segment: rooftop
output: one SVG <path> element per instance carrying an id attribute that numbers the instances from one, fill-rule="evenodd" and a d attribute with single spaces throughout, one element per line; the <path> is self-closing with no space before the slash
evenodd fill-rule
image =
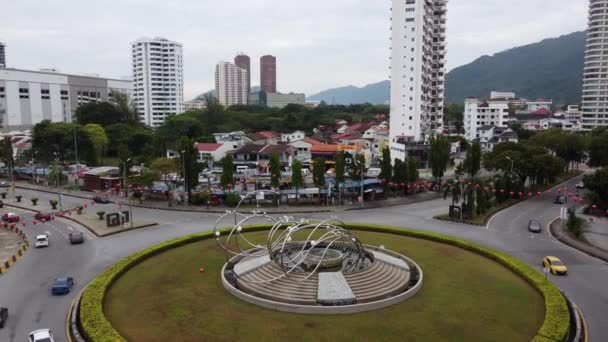
<path id="1" fill-rule="evenodd" d="M 223 146 L 222 144 L 214 143 L 195 143 L 195 148 L 198 149 L 199 152 L 213 152 L 217 150 Z"/>

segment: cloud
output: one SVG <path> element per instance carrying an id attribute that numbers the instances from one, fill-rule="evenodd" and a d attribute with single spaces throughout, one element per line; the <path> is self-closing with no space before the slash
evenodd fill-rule
<path id="1" fill-rule="evenodd" d="M 9 66 L 24 68 L 56 67 L 65 72 L 85 72 L 117 77 L 131 74 L 130 42 L 142 36 L 161 36 L 184 43 L 185 92 L 187 99 L 213 88 L 215 64 L 221 60 L 231 61 L 237 52 L 246 52 L 252 57 L 252 84 L 259 84 L 259 57 L 264 54 L 272 54 L 278 57 L 278 86 L 281 91 L 302 91 L 310 94 L 328 88 L 351 84 L 359 86 L 389 78 L 390 1 L 348 0 L 312 0 L 302 1 L 270 0 L 107 0 L 100 6 L 92 6 L 89 1 L 67 0 L 21 0 L 4 2 L 0 14 L 0 40 L 7 42 L 7 59 Z M 490 54 L 509 48 L 584 29 L 586 24 L 587 1 L 551 0 L 551 6 L 544 0 L 451 0 L 448 5 L 448 69 L 466 63 L 484 54 Z"/>

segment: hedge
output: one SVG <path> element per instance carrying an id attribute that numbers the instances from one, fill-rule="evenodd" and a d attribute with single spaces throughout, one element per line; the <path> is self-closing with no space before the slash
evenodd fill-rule
<path id="1" fill-rule="evenodd" d="M 545 319 L 533 342 L 563 341 L 567 338 L 570 325 L 570 315 L 566 301 L 559 289 L 538 272 L 523 262 L 507 254 L 461 239 L 430 232 L 379 225 L 363 224 L 346 224 L 349 228 L 356 230 L 395 234 L 419 238 L 452 245 L 480 254 L 499 263 L 523 278 L 542 295 L 545 301 Z M 205 232 L 174 239 L 145 249 L 123 259 L 103 272 L 85 290 L 80 305 L 80 323 L 86 339 L 93 342 L 107 342 L 126 341 L 112 326 L 103 313 L 103 304 L 105 295 L 116 279 L 137 264 L 150 257 L 172 248 L 213 237 L 213 232 Z M 271 225 L 252 225 L 243 228 L 249 232 L 268 230 Z M 221 231 L 228 232 L 229 228 Z"/>

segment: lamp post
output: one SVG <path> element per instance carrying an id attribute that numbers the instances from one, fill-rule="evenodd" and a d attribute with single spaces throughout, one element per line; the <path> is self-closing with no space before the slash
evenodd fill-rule
<path id="1" fill-rule="evenodd" d="M 61 213 L 63 211 L 62 202 L 62 198 L 60 192 L 60 175 L 58 161 L 59 163 L 59 154 L 56 152 L 54 152 L 55 160 L 55 170 L 57 182 L 57 193 L 60 210 Z"/>
<path id="2" fill-rule="evenodd" d="M 125 198 L 127 199 L 127 203 L 129 207 L 129 217 L 130 227 L 133 228 L 133 222 L 132 207 L 130 201 L 130 199 L 128 193 L 128 189 L 127 168 L 127 163 L 131 161 L 132 158 L 128 158 L 128 159 L 124 161 L 123 167 L 124 181 L 124 190 Z"/>
<path id="3" fill-rule="evenodd" d="M 183 164 L 183 174 L 184 194 L 184 202 L 185 206 L 188 206 L 188 199 L 187 182 L 186 167 L 185 150 L 182 150 L 181 152 Z"/>
<path id="4" fill-rule="evenodd" d="M 514 164 L 514 160 L 508 156 L 505 158 L 511 162 L 510 173 L 511 177 L 513 173 Z"/>

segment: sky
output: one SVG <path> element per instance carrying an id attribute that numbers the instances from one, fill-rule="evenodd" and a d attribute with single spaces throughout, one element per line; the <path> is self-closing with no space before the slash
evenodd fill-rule
<path id="1" fill-rule="evenodd" d="M 259 57 L 265 54 L 277 55 L 277 85 L 280 92 L 303 92 L 309 95 L 330 88 L 351 85 L 360 86 L 388 79 L 391 0 L 109 0 L 99 2 L 77 0 L 6 0 L 0 8 L 0 40 L 7 44 L 7 66 L 24 69 L 56 68 L 65 73 L 92 74 L 116 78 L 131 75 L 130 43 L 140 37 L 162 37 L 184 43 L 184 84 L 186 101 L 213 88 L 215 64 L 220 61 L 232 61 L 237 52 L 244 52 L 252 58 L 252 85 L 259 85 Z M 447 21 L 448 69 L 468 63 L 483 55 L 489 55 L 506 49 L 586 29 L 588 0 L 449 0 Z"/>

